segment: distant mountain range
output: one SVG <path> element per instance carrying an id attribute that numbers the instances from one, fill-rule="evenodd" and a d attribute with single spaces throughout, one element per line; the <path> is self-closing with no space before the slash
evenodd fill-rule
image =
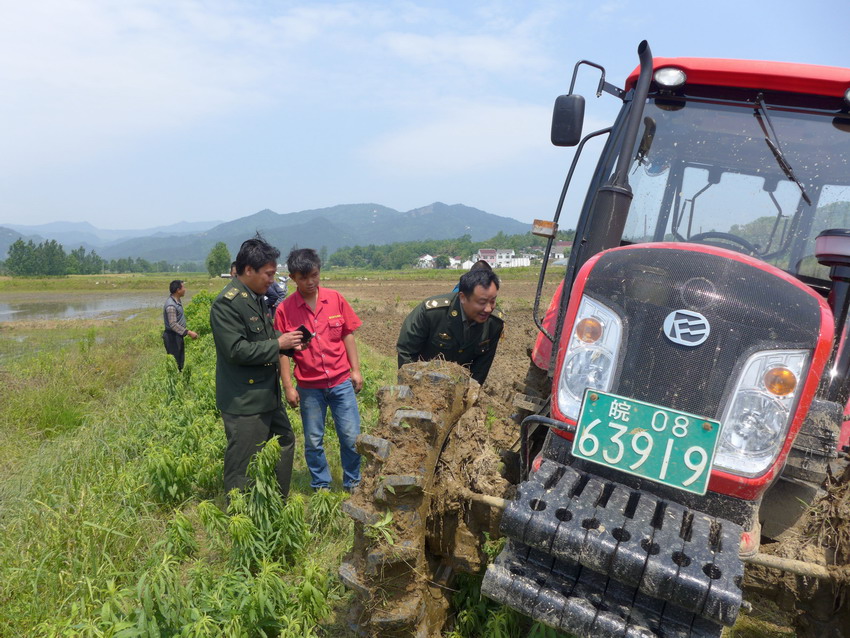
<path id="1" fill-rule="evenodd" d="M 392 243 L 428 239 L 447 239 L 469 234 L 473 241 L 482 241 L 502 232 L 506 234 L 521 234 L 529 231 L 529 225 L 511 218 L 494 215 L 462 204 L 448 205 L 437 202 L 427 206 L 403 212 L 376 204 L 352 204 L 281 214 L 267 209 L 229 222 L 184 223 L 142 230 L 103 230 L 86 223 L 58 222 L 36 226 L 7 224 L 0 228 L 0 258 L 4 258 L 10 245 L 19 238 L 37 243 L 52 239 L 62 244 L 67 252 L 82 245 L 87 250 L 94 250 L 103 258 L 141 257 L 150 261 L 166 260 L 170 262 L 202 261 L 217 242 L 224 241 L 233 256 L 243 241 L 259 232 L 285 256 L 293 246 L 326 248 L 328 255 L 344 246 Z"/>
<path id="2" fill-rule="evenodd" d="M 87 250 L 95 249 L 99 252 L 102 247 L 139 237 L 162 236 L 177 236 L 206 231 L 222 222 L 218 220 L 206 222 L 180 222 L 175 224 L 145 229 L 112 230 L 108 229 L 100 229 L 87 222 L 55 222 L 39 225 L 3 224 L 3 230 L 7 229 L 27 239 L 32 239 L 36 243 L 46 240 L 54 239 L 63 245 L 67 252 L 82 246 Z M 0 229 L 0 255 L 5 255 L 7 248 L 4 249 L 6 234 Z M 9 243 L 15 242 L 16 238 Z"/>

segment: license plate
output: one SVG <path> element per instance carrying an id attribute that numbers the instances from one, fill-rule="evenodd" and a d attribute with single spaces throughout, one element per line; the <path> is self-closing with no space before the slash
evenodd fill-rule
<path id="1" fill-rule="evenodd" d="M 656 482 L 701 495 L 706 493 L 721 422 L 636 400 L 593 390 L 586 390 L 577 425 L 572 451 L 574 456 Z"/>

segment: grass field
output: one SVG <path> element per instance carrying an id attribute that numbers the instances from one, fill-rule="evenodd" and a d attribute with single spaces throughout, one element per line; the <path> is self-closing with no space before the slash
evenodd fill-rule
<path id="1" fill-rule="evenodd" d="M 87 292 L 122 291 L 167 291 L 169 282 L 175 279 L 184 280 L 191 291 L 208 290 L 220 290 L 227 279 L 209 277 L 208 273 L 192 272 L 174 272 L 169 273 L 85 275 L 72 275 L 64 277 L 34 278 L 0 276 L 0 293 L 28 292 L 54 292 L 83 291 Z M 416 269 L 387 271 L 340 268 L 324 268 L 322 272 L 322 279 L 345 280 L 380 280 L 389 282 L 402 281 L 456 281 L 462 273 L 458 270 Z M 499 270 L 499 275 L 504 281 L 536 279 L 539 270 L 538 266 Z M 563 267 L 555 267 L 550 269 L 555 275 L 549 275 L 550 279 L 563 271 Z"/>
<path id="2" fill-rule="evenodd" d="M 340 491 L 312 497 L 301 450 L 297 451 L 292 497 L 285 506 L 256 491 L 225 508 L 221 484 L 224 432 L 214 406 L 214 350 L 208 328 L 188 347 L 186 368 L 181 376 L 161 348 L 158 311 L 149 311 L 128 321 L 66 322 L 50 330 L 4 326 L 1 343 L 15 358 L 0 371 L 4 397 L 0 412 L 0 584 L 0 636 L 35 636 L 277 635 L 308 636 L 322 628 L 322 635 L 348 635 L 333 610 L 347 597 L 337 583 L 333 568 L 348 545 L 348 521 L 339 514 Z M 363 349 L 367 386 L 361 399 L 365 423 L 374 407 L 374 390 L 393 374 L 392 368 Z M 335 476 L 339 476 L 337 441 L 328 435 L 328 454 Z M 268 472 L 258 467 L 258 488 L 268 487 Z M 307 548 L 306 538 L 321 529 L 320 542 Z M 192 321 L 202 325 L 207 306 Z M 296 412 L 293 427 L 299 431 Z"/>
<path id="3" fill-rule="evenodd" d="M 0 324 L 0 379 L 4 398 L 0 411 L 0 636 L 353 636 L 346 619 L 351 597 L 338 582 L 336 570 L 351 541 L 351 521 L 342 515 L 338 443 L 330 427 L 325 443 L 336 487 L 329 493 L 312 494 L 304 461 L 298 413 L 289 411 L 298 440 L 291 497 L 285 504 L 277 498 L 270 461 L 275 455 L 271 447 L 258 457 L 255 489 L 226 506 L 221 484 L 224 432 L 214 405 L 214 348 L 207 321 L 211 293 L 202 293 L 186 308 L 189 322 L 202 336 L 187 346 L 187 363 L 182 375 L 161 347 L 158 309 L 125 318 Z M 359 396 L 364 432 L 376 418 L 375 390 L 395 381 L 395 361 L 360 343 L 365 388 Z M 167 276 L 111 278 L 117 288 L 156 289 L 171 279 Z M 496 637 L 507 626 L 515 636 L 523 624 L 504 611 L 492 621 Z M 490 604 L 466 614 L 478 628 L 486 626 Z M 65 278 L 83 291 L 102 278 Z M 474 581 L 462 590 L 463 600 L 480 602 Z M 28 290 L 16 280 L 11 294 L 32 292 L 33 279 Z M 217 292 L 222 281 L 207 279 L 207 289 Z"/>
<path id="4" fill-rule="evenodd" d="M 27 292 L 63 292 L 78 291 L 103 293 L 111 291 L 118 292 L 123 290 L 146 291 L 168 290 L 168 283 L 174 279 L 185 279 L 194 289 L 210 289 L 224 280 L 211 278 L 205 273 L 156 273 L 154 274 L 133 274 L 73 275 L 62 277 L 31 278 L 25 277 L 0 277 L 0 293 Z"/>

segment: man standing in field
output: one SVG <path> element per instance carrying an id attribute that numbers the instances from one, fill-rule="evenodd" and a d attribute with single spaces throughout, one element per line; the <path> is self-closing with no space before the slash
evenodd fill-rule
<path id="1" fill-rule="evenodd" d="M 187 329 L 186 321 L 181 299 L 186 293 L 184 282 L 180 280 L 172 280 L 169 286 L 170 295 L 163 308 L 164 330 L 162 336 L 166 352 L 174 357 L 177 363 L 178 370 L 182 371 L 185 357 L 185 348 L 184 339 L 187 335 L 193 340 L 198 337 L 197 333 Z"/>
<path id="2" fill-rule="evenodd" d="M 235 262 L 236 275 L 212 303 L 210 321 L 216 349 L 216 405 L 222 414 L 227 440 L 224 463 L 224 486 L 226 491 L 247 488 L 247 468 L 251 459 L 265 442 L 276 435 L 280 438 L 281 456 L 275 468 L 281 494 L 288 496 L 294 452 L 294 435 L 281 398 L 279 365 L 280 354 L 301 344 L 301 332 L 282 334 L 275 331 L 263 297 L 275 274 L 279 251 L 258 236 L 242 243 Z"/>
<path id="3" fill-rule="evenodd" d="M 482 385 L 486 379 L 503 332 L 504 314 L 494 306 L 499 288 L 499 279 L 491 269 L 474 269 L 460 277 L 459 292 L 431 297 L 418 305 L 404 320 L 397 342 L 398 366 L 420 360 L 430 360 L 439 356 L 470 368 L 472 378 Z"/>
<path id="4" fill-rule="evenodd" d="M 281 331 L 297 330 L 303 326 L 310 339 L 294 351 L 296 388 L 292 381 L 288 356 L 281 356 L 281 377 L 287 401 L 292 408 L 300 406 L 305 442 L 305 458 L 311 477 L 311 487 L 315 490 L 330 488 L 331 477 L 323 446 L 325 418 L 329 406 L 340 443 L 344 490 L 351 491 L 360 481 L 360 456 L 355 449 L 356 439 L 360 432 L 360 418 L 355 393 L 360 391 L 363 384 L 354 332 L 362 323 L 344 297 L 336 291 L 318 286 L 321 261 L 314 249 L 295 249 L 288 255 L 287 264 L 291 279 L 298 288 L 278 305 L 275 318 L 275 328 Z"/>

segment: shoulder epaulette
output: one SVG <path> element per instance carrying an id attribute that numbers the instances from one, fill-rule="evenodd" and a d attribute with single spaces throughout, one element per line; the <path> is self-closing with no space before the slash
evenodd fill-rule
<path id="1" fill-rule="evenodd" d="M 452 296 L 450 295 L 448 296 L 439 296 L 428 299 L 424 303 L 426 310 L 430 310 L 438 308 L 442 308 L 451 305 L 452 300 Z"/>
<path id="2" fill-rule="evenodd" d="M 506 321 L 506 317 L 505 313 L 501 310 L 497 308 L 496 307 L 491 314 L 492 317 L 495 317 L 503 322 Z"/>
<path id="3" fill-rule="evenodd" d="M 233 287 L 229 289 L 224 293 L 223 297 L 231 301 L 239 294 L 239 290 L 237 288 Z"/>

